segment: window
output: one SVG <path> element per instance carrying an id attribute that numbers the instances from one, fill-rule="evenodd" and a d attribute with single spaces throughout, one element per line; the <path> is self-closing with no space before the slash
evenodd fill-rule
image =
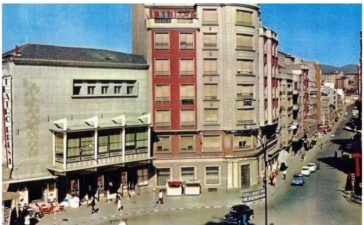
<path id="1" fill-rule="evenodd" d="M 182 167 L 181 170 L 181 180 L 185 181 L 190 180 L 194 180 L 195 178 L 195 168 L 193 167 Z"/>
<path id="2" fill-rule="evenodd" d="M 69 133 L 67 137 L 67 157 L 84 156 L 93 156 L 94 154 L 94 132 L 81 132 L 77 133 Z"/>
<path id="3" fill-rule="evenodd" d="M 101 135 L 99 132 L 98 141 L 98 153 L 101 154 L 99 153 L 104 153 L 108 152 L 108 144 L 109 146 L 108 140 L 108 136 L 106 135 Z"/>
<path id="4" fill-rule="evenodd" d="M 203 24 L 212 25 L 216 25 L 218 23 L 217 18 L 217 13 L 216 9 L 204 9 L 203 12 Z"/>
<path id="5" fill-rule="evenodd" d="M 206 109 L 204 110 L 205 122 L 208 123 L 218 123 L 218 109 Z"/>
<path id="6" fill-rule="evenodd" d="M 237 10 L 236 13 L 236 24 L 239 25 L 252 25 L 252 12 L 243 11 Z"/>
<path id="7" fill-rule="evenodd" d="M 181 110 L 180 121 L 181 125 L 184 126 L 193 126 L 195 122 L 195 111 L 190 109 L 186 110 Z"/>
<path id="8" fill-rule="evenodd" d="M 155 42 L 154 47 L 157 49 L 169 49 L 169 33 L 155 33 L 154 38 L 155 36 L 154 44 Z"/>
<path id="9" fill-rule="evenodd" d="M 252 98 L 253 98 L 254 88 L 254 86 L 252 85 L 242 84 L 238 84 L 237 87 L 237 99 Z"/>
<path id="10" fill-rule="evenodd" d="M 87 94 L 90 95 L 94 95 L 95 93 L 95 86 L 88 86 L 87 89 Z"/>
<path id="11" fill-rule="evenodd" d="M 252 140 L 251 136 L 234 135 L 234 148 L 237 149 L 251 148 L 252 144 Z"/>
<path id="12" fill-rule="evenodd" d="M 94 136 L 93 132 L 88 132 L 90 133 L 85 133 L 85 136 L 81 137 L 80 140 L 80 145 L 81 155 L 94 155 Z"/>
<path id="13" fill-rule="evenodd" d="M 82 81 L 80 80 L 74 80 L 73 83 L 73 95 L 80 95 L 81 93 Z"/>
<path id="14" fill-rule="evenodd" d="M 157 186 L 165 186 L 167 182 L 170 178 L 170 168 L 158 168 L 156 173 L 157 175 Z"/>
<path id="15" fill-rule="evenodd" d="M 158 136 L 158 142 L 156 142 L 156 148 L 157 152 L 169 152 L 170 150 L 170 137 L 168 136 Z"/>
<path id="16" fill-rule="evenodd" d="M 101 89 L 101 94 L 108 94 L 108 88 L 110 87 L 106 86 L 102 86 Z"/>
<path id="17" fill-rule="evenodd" d="M 142 186 L 148 185 L 149 181 L 149 172 L 148 168 L 144 168 L 146 169 L 138 169 L 137 171 L 138 181 L 137 185 Z"/>
<path id="18" fill-rule="evenodd" d="M 204 75 L 216 75 L 218 74 L 217 69 L 217 59 L 204 59 Z"/>
<path id="19" fill-rule="evenodd" d="M 253 124 L 254 122 L 254 117 L 253 110 L 242 109 L 238 109 L 236 112 L 237 123 L 242 124 Z"/>
<path id="20" fill-rule="evenodd" d="M 55 135 L 55 152 L 56 156 L 55 156 L 57 161 L 63 162 L 63 146 L 64 148 L 63 140 L 64 136 L 63 133 L 57 133 L 53 134 Z"/>
<path id="21" fill-rule="evenodd" d="M 240 49 L 252 50 L 253 48 L 253 36 L 249 35 L 239 34 L 238 33 L 236 37 L 237 41 L 236 39 L 237 44 L 237 48 Z"/>
<path id="22" fill-rule="evenodd" d="M 203 44 L 204 48 L 216 48 L 217 46 L 217 34 L 207 34 L 205 33 L 203 37 Z"/>
<path id="23" fill-rule="evenodd" d="M 121 86 L 114 86 L 114 94 L 121 94 Z"/>
<path id="24" fill-rule="evenodd" d="M 219 184 L 219 178 L 220 176 L 219 171 L 219 167 L 217 166 L 207 166 L 205 169 L 206 174 L 205 175 L 205 180 L 206 184 Z"/>
<path id="25" fill-rule="evenodd" d="M 181 136 L 180 139 L 180 150 L 183 152 L 187 152 L 194 151 L 194 136 Z"/>
<path id="26" fill-rule="evenodd" d="M 193 49 L 194 45 L 194 38 L 193 33 L 180 33 L 180 49 Z"/>
<path id="27" fill-rule="evenodd" d="M 237 59 L 237 71 L 238 75 L 252 75 L 253 73 L 253 61 L 251 60 L 243 60 L 239 59 L 238 61 Z"/>
<path id="28" fill-rule="evenodd" d="M 216 84 L 205 84 L 204 87 L 204 99 L 209 100 L 216 100 L 218 95 L 218 85 Z"/>
<path id="29" fill-rule="evenodd" d="M 148 131 L 146 130 L 139 130 L 141 131 L 137 131 L 136 136 L 136 146 L 138 150 L 144 149 L 142 150 L 147 150 L 148 142 Z M 140 151 L 137 152 L 141 153 Z"/>
<path id="30" fill-rule="evenodd" d="M 170 101 L 170 85 L 156 85 L 155 90 L 155 101 L 163 102 L 164 101 Z"/>
<path id="31" fill-rule="evenodd" d="M 155 114 L 155 125 L 158 126 L 170 126 L 170 111 L 168 110 L 157 110 Z"/>
<path id="32" fill-rule="evenodd" d="M 170 73 L 170 64 L 169 59 L 156 59 L 155 62 L 155 74 L 158 75 L 169 75 Z"/>
<path id="33" fill-rule="evenodd" d="M 136 82 L 127 82 L 126 89 L 126 94 L 129 95 L 135 95 L 136 93 L 135 94 L 136 90 L 135 92 L 136 86 Z"/>
<path id="34" fill-rule="evenodd" d="M 221 140 L 220 135 L 205 135 L 207 136 L 203 136 L 203 150 L 204 152 L 217 151 L 221 151 Z"/>
<path id="35" fill-rule="evenodd" d="M 125 150 L 127 151 L 131 150 L 135 150 L 136 148 L 135 137 L 135 133 L 130 133 L 131 131 L 129 130 L 125 135 Z"/>
<path id="36" fill-rule="evenodd" d="M 186 105 L 193 104 L 194 104 L 195 94 L 194 85 L 181 85 L 180 88 L 180 97 L 182 104 Z"/>
<path id="37" fill-rule="evenodd" d="M 79 156 L 80 154 L 80 150 L 79 141 L 81 141 L 77 138 L 74 138 L 68 137 L 67 150 L 67 157 L 72 157 Z"/>
<path id="38" fill-rule="evenodd" d="M 112 134 L 111 132 L 109 136 L 110 148 L 109 146 L 110 151 L 121 151 L 122 147 L 122 144 L 121 131 L 114 131 Z"/>
<path id="39" fill-rule="evenodd" d="M 179 74 L 182 75 L 194 75 L 194 60 L 192 59 L 181 59 L 180 62 Z"/>

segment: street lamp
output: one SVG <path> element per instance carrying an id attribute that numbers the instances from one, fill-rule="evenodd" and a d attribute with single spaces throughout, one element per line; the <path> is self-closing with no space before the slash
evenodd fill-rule
<path id="1" fill-rule="evenodd" d="M 259 141 L 262 146 L 264 155 L 264 175 L 263 182 L 264 186 L 265 200 L 265 225 L 268 225 L 268 204 L 267 206 L 268 201 L 268 197 L 267 182 L 267 157 L 266 153 L 267 149 L 265 141 L 257 135 Z"/>

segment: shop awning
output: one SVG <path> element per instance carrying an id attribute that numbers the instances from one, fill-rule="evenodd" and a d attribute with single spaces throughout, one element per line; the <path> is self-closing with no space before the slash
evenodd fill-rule
<path id="1" fill-rule="evenodd" d="M 2 201 L 6 201 L 16 199 L 20 198 L 19 197 L 19 193 L 17 192 L 2 192 Z"/>

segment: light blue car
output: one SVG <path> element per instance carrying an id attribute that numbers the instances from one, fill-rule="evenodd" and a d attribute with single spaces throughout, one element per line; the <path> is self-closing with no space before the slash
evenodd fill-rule
<path id="1" fill-rule="evenodd" d="M 300 174 L 294 174 L 293 179 L 292 177 L 291 185 L 293 186 L 300 185 L 298 186 L 303 186 L 304 184 L 304 179 L 303 175 L 299 173 Z"/>

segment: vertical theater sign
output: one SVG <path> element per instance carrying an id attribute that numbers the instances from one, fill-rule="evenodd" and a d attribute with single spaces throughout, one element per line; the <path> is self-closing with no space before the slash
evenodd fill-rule
<path id="1" fill-rule="evenodd" d="M 12 130 L 12 83 L 11 76 L 7 75 L 6 75 L 2 77 L 2 89 L 3 121 L 3 139 L 4 151 L 3 156 L 6 161 L 7 162 L 5 162 L 8 168 L 12 168 L 13 166 L 13 156 L 12 158 L 13 151 Z"/>

